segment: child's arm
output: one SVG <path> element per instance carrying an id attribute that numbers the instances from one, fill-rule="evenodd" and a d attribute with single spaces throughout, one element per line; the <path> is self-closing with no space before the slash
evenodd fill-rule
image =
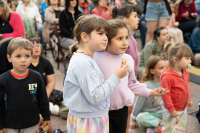
<path id="1" fill-rule="evenodd" d="M 3 123 L 3 119 L 2 115 L 3 111 L 3 106 L 5 106 L 4 103 L 4 95 L 3 86 L 2 88 L 0 84 L 0 131 L 4 129 L 5 128 Z"/>
<path id="2" fill-rule="evenodd" d="M 171 93 L 168 93 L 162 96 L 162 97 L 164 104 L 165 108 L 169 110 L 169 112 L 171 112 L 176 109 L 174 108 L 171 97 Z M 171 90 L 171 83 L 170 78 L 166 77 L 162 77 L 161 81 L 161 85 L 162 87 L 168 89 L 166 90 Z"/>
<path id="3" fill-rule="evenodd" d="M 50 113 L 51 115 L 49 108 L 49 103 L 45 87 L 44 82 L 41 76 L 42 75 L 37 76 L 39 77 L 37 85 L 38 85 L 37 88 L 37 95 L 38 105 L 40 113 L 42 116 L 45 122 L 46 121 L 50 121 Z"/>
<path id="4" fill-rule="evenodd" d="M 6 128 L 5 128 L 1 130 L 0 129 L 0 133 L 7 133 Z"/>

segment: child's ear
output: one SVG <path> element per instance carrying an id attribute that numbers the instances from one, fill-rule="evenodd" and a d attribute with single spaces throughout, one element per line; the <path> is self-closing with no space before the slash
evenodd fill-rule
<path id="1" fill-rule="evenodd" d="M 80 36 L 81 36 L 82 41 L 86 43 L 88 42 L 88 35 L 84 32 L 82 32 Z"/>
<path id="2" fill-rule="evenodd" d="M 176 63 L 178 62 L 177 57 L 173 57 L 173 62 Z"/>
<path id="3" fill-rule="evenodd" d="M 154 71 L 154 69 L 150 69 L 150 73 L 152 74 L 156 73 Z"/>
<path id="4" fill-rule="evenodd" d="M 11 56 L 8 54 L 7 53 L 7 58 L 10 63 L 13 62 L 11 60 Z"/>

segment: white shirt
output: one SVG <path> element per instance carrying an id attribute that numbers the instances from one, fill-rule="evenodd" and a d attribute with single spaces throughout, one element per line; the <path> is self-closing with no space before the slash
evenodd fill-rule
<path id="1" fill-rule="evenodd" d="M 27 18 L 32 19 L 34 19 L 35 16 L 37 22 L 38 21 L 40 23 L 42 23 L 41 14 L 40 16 L 39 10 L 35 3 L 31 2 L 30 3 L 28 6 L 26 6 L 23 4 L 18 5 L 16 10 L 17 14 L 18 12 L 22 18 L 23 19 Z"/>

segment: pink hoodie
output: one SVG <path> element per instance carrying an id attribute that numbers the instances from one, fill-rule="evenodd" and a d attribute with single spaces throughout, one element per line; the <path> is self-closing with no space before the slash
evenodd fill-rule
<path id="1" fill-rule="evenodd" d="M 14 38 L 18 37 L 22 37 L 25 38 L 24 27 L 23 22 L 20 15 L 19 14 L 15 12 L 11 12 L 10 16 L 10 20 L 9 22 L 12 28 L 13 28 L 13 32 L 12 33 L 8 33 L 2 34 L 2 39 L 5 38 L 10 37 L 14 37 Z"/>

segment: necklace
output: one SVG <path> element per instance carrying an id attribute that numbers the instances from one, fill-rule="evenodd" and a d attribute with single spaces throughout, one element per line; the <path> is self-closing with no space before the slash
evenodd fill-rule
<path id="1" fill-rule="evenodd" d="M 93 58 L 93 57 L 88 54 L 84 52 L 78 51 L 74 52 L 77 53 L 82 53 Z"/>
<path id="2" fill-rule="evenodd" d="M 2 26 L 6 25 L 3 23 L 6 22 L 1 19 L 2 25 Z"/>

